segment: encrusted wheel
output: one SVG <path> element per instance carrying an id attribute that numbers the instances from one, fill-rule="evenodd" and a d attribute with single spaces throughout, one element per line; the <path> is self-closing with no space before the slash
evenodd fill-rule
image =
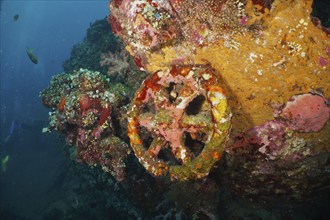
<path id="1" fill-rule="evenodd" d="M 214 69 L 207 65 L 201 65 L 197 66 L 173 66 L 171 70 L 163 71 L 158 71 L 146 79 L 135 95 L 134 99 L 131 104 L 129 115 L 128 133 L 132 147 L 141 164 L 152 174 L 156 176 L 164 176 L 169 174 L 171 179 L 178 180 L 196 179 L 207 176 L 214 163 L 220 159 L 228 137 L 231 115 L 226 96 L 222 88 L 219 86 Z"/>

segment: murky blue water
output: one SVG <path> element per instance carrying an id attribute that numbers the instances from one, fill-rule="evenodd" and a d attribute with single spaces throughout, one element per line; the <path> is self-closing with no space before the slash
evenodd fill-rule
<path id="1" fill-rule="evenodd" d="M 64 143 L 55 133 L 46 135 L 41 133 L 41 129 L 48 124 L 48 110 L 42 106 L 39 96 L 39 92 L 47 87 L 52 75 L 62 72 L 62 63 L 69 58 L 72 46 L 82 41 L 90 24 L 96 20 L 105 18 L 108 13 L 108 0 L 88 1 L 21 1 L 11 0 L 9 1 L 1 1 L 1 48 L 0 52 L 1 60 L 1 115 L 0 122 L 1 130 L 0 155 L 3 160 L 7 155 L 9 158 L 4 171 L 0 171 L 0 219 L 5 219 L 1 215 L 9 212 L 21 217 L 29 219 L 37 219 L 42 217 L 42 212 L 55 196 L 49 191 L 57 177 L 65 161 L 65 157 L 61 147 Z M 33 64 L 29 59 L 26 53 L 26 47 L 32 48 L 39 60 L 37 65 Z M 21 124 L 11 129 L 13 122 Z M 13 19 L 15 15 L 19 15 L 17 22 Z M 11 215 L 6 215 L 10 219 L 15 217 Z"/>

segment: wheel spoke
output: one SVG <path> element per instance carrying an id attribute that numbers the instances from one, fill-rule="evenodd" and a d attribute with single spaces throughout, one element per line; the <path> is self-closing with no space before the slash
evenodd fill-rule
<path id="1" fill-rule="evenodd" d="M 139 125 L 144 127 L 147 128 L 148 131 L 151 131 L 155 129 L 156 125 L 155 114 L 151 113 L 142 113 L 141 115 L 140 113 L 139 120 Z"/>
<path id="2" fill-rule="evenodd" d="M 192 157 L 191 159 L 191 151 L 185 146 L 182 145 L 176 149 L 176 152 L 173 152 L 174 155 L 176 159 L 180 161 L 184 164 L 185 164 L 190 161 L 191 161 Z"/>
<path id="3" fill-rule="evenodd" d="M 227 104 L 224 92 L 218 85 L 217 79 L 214 69 L 207 65 L 197 66 L 173 66 L 169 72 L 168 70 L 157 72 L 145 80 L 141 88 L 136 92 L 135 99 L 131 104 L 131 110 L 129 113 L 129 136 L 131 145 L 140 162 L 146 169 L 150 173 L 155 176 L 165 176 L 169 174 L 171 179 L 181 180 L 196 179 L 205 177 L 212 167 L 215 161 L 220 159 L 219 154 L 223 147 L 223 145 L 230 128 L 230 110 Z M 229 117 L 223 119 L 224 114 Z M 217 130 L 222 127 L 224 128 L 220 131 Z"/>
<path id="4" fill-rule="evenodd" d="M 160 150 L 162 149 L 160 148 L 163 148 L 166 143 L 167 142 L 163 139 L 165 138 L 159 137 L 155 137 L 157 138 L 154 138 L 147 151 L 148 156 L 153 158 L 157 156 L 158 155 Z"/>
<path id="5" fill-rule="evenodd" d="M 193 115 L 184 115 L 182 121 L 182 126 L 185 127 L 202 128 L 202 130 L 210 130 L 212 129 L 214 124 L 212 120 L 212 118 L 210 114 L 206 114 L 200 113 L 201 114 Z"/>

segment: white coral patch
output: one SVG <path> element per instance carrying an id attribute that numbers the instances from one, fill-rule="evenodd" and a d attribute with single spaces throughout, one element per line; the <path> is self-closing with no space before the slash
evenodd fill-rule
<path id="1" fill-rule="evenodd" d="M 183 161 L 186 157 L 186 149 L 182 148 L 181 147 L 180 145 L 181 150 L 180 153 L 180 157 Z"/>
<path id="2" fill-rule="evenodd" d="M 226 97 L 224 96 L 225 95 L 219 92 L 211 92 L 213 93 L 209 93 L 208 95 L 211 102 L 213 106 L 214 106 L 220 103 L 220 101 L 226 99 Z"/>
<path id="3" fill-rule="evenodd" d="M 209 80 L 211 77 L 211 75 L 209 74 L 203 74 L 202 76 L 205 80 Z"/>
<path id="4" fill-rule="evenodd" d="M 253 63 L 255 62 L 255 58 L 259 57 L 258 56 L 252 52 L 251 52 L 249 56 L 250 61 Z"/>
<path id="5" fill-rule="evenodd" d="M 186 78 L 189 79 L 194 75 L 194 72 L 193 71 L 189 71 L 188 76 L 187 74 Z"/>
<path id="6" fill-rule="evenodd" d="M 190 100 L 189 97 L 183 98 L 184 97 L 179 97 L 181 98 L 181 102 L 178 104 L 176 108 L 180 109 L 184 109 L 187 105 L 188 101 Z"/>
<path id="7" fill-rule="evenodd" d="M 157 74 L 159 78 L 160 77 L 161 78 L 164 74 L 164 72 L 163 71 L 159 71 Z"/>
<path id="8" fill-rule="evenodd" d="M 226 118 L 221 118 L 219 122 L 222 123 L 224 123 L 228 121 L 228 119 Z"/>

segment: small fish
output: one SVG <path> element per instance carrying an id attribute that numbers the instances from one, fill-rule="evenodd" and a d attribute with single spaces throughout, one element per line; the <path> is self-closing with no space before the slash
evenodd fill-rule
<path id="1" fill-rule="evenodd" d="M 28 56 L 32 63 L 33 62 L 35 64 L 39 63 L 38 62 L 38 57 L 34 54 L 32 49 L 27 47 L 26 50 Z"/>
<path id="2" fill-rule="evenodd" d="M 1 168 L 2 172 L 6 172 L 7 171 L 7 167 L 10 157 L 11 156 L 7 155 L 5 157 L 1 159 Z"/>
<path id="3" fill-rule="evenodd" d="M 16 22 L 19 18 L 19 14 L 15 14 L 13 17 L 13 21 Z"/>
<path id="4" fill-rule="evenodd" d="M 3 141 L 8 142 L 16 130 L 20 129 L 21 125 L 22 124 L 15 121 L 12 121 L 8 131 L 8 135 L 5 139 L 5 140 Z"/>

